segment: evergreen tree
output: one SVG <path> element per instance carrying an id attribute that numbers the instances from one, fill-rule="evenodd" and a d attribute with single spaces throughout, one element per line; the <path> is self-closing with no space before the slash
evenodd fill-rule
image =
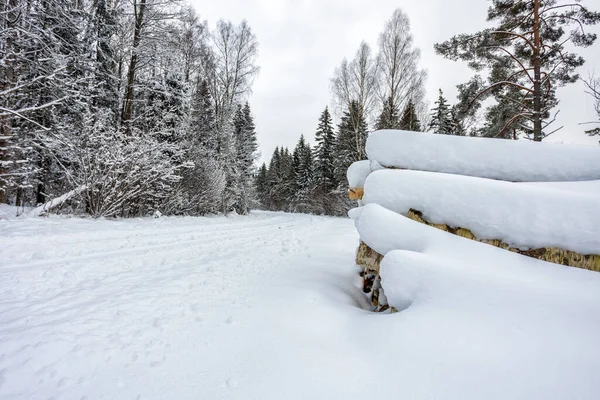
<path id="1" fill-rule="evenodd" d="M 269 207 L 270 188 L 268 175 L 268 171 L 267 167 L 264 162 L 259 169 L 255 179 L 255 188 L 259 202 L 263 207 L 268 209 Z"/>
<path id="2" fill-rule="evenodd" d="M 303 135 L 302 134 L 294 150 L 293 157 L 294 183 L 294 203 L 295 201 L 294 209 L 295 211 L 306 212 L 310 212 L 310 201 L 312 196 L 313 180 L 313 168 L 312 151 L 309 145 L 306 143 Z"/>
<path id="3" fill-rule="evenodd" d="M 348 168 L 353 162 L 366 159 L 366 155 L 365 148 L 367 136 L 367 126 L 363 112 L 357 102 L 351 102 L 349 107 L 342 117 L 338 129 L 336 148 L 336 155 L 337 159 L 336 166 L 336 182 L 339 187 L 346 186 L 346 172 Z"/>
<path id="4" fill-rule="evenodd" d="M 431 121 L 428 128 L 434 133 L 447 134 L 454 134 L 454 126 L 448 103 L 443 94 L 442 90 L 439 88 L 439 95 L 438 99 L 435 103 L 436 106 L 432 109 L 431 116 Z"/>
<path id="5" fill-rule="evenodd" d="M 403 130 L 412 131 L 421 131 L 421 125 L 419 120 L 416 114 L 415 106 L 411 99 L 409 100 L 402 114 L 399 124 L 399 129 Z"/>
<path id="6" fill-rule="evenodd" d="M 452 106 L 450 110 L 451 125 L 453 130 L 452 134 L 459 136 L 464 136 L 466 135 L 466 131 L 463 124 L 462 120 L 461 120 L 458 108 L 456 106 Z"/>
<path id="7" fill-rule="evenodd" d="M 217 152 L 217 139 L 216 124 L 214 112 L 214 108 L 206 80 L 203 80 L 198 83 L 195 91 L 193 95 L 190 115 L 191 117 L 188 129 L 190 134 L 194 137 L 195 144 L 202 146 L 209 151 L 215 153 Z"/>
<path id="8" fill-rule="evenodd" d="M 466 61 L 470 67 L 477 71 L 488 69 L 488 84 L 476 93 L 469 104 L 483 101 L 486 97 L 493 96 L 498 107 L 496 111 L 492 111 L 492 121 L 504 122 L 493 137 L 511 136 L 506 131 L 522 132 L 528 137 L 538 142 L 551 132 L 547 132 L 551 109 L 557 105 L 556 88 L 574 82 L 579 78 L 575 70 L 584 64 L 584 59 L 570 50 L 575 46 L 588 47 L 595 42 L 597 35 L 585 30 L 585 25 L 593 25 L 600 22 L 600 12 L 591 11 L 577 2 L 566 0 L 494 0 L 488 10 L 487 19 L 493 26 L 475 34 L 461 34 L 435 46 L 436 51 L 449 59 Z M 502 117 L 509 112 L 510 118 Z M 515 105 L 511 110 L 509 103 Z"/>
<path id="9" fill-rule="evenodd" d="M 238 173 L 237 192 L 237 197 L 235 203 L 235 209 L 240 214 L 246 214 L 249 210 L 250 204 L 253 198 L 252 189 L 252 178 L 254 170 L 254 165 L 255 155 L 257 148 L 257 143 L 255 127 L 249 104 L 247 102 L 243 107 L 239 105 L 234 118 L 235 157 L 235 161 Z"/>
<path id="10" fill-rule="evenodd" d="M 399 112 L 398 108 L 394 102 L 392 98 L 387 98 L 384 103 L 382 111 L 376 122 L 376 130 L 387 129 L 400 129 L 400 125 Z"/>
<path id="11" fill-rule="evenodd" d="M 315 151 L 315 177 L 319 184 L 322 185 L 325 191 L 329 191 L 336 187 L 335 172 L 335 135 L 332 124 L 332 118 L 326 106 L 320 117 L 315 137 L 316 144 Z"/>

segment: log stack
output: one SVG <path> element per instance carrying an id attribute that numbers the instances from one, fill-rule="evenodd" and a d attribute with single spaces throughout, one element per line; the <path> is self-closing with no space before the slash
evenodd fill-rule
<path id="1" fill-rule="evenodd" d="M 373 203 L 427 226 L 539 260 L 600 272 L 600 148 L 593 147 L 462 137 L 414 132 L 387 130 L 374 132 L 367 141 L 368 160 L 356 162 L 348 169 L 349 197 L 361 206 Z M 380 254 L 363 241 L 362 237 L 356 255 L 356 264 L 363 268 L 363 290 L 371 295 L 373 305 L 377 311 L 389 309 L 380 292 L 379 268 L 385 254 Z"/>

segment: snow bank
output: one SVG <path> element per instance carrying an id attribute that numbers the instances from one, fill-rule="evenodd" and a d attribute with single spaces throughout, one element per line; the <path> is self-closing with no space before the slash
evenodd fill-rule
<path id="1" fill-rule="evenodd" d="M 376 161 L 384 166 L 418 170 L 450 173 L 510 181 L 563 181 L 596 180 L 600 179 L 600 147 L 568 145 L 549 143 L 540 143 L 522 140 L 516 141 L 485 138 L 464 137 L 394 130 L 382 130 L 370 134 L 365 147 L 370 161 Z"/>
<path id="2" fill-rule="evenodd" d="M 528 185 L 464 176 L 419 171 L 387 169 L 371 173 L 365 184 L 365 193 L 363 200 L 365 204 L 376 203 L 389 210 L 406 215 L 411 208 L 420 211 L 428 222 L 470 229 L 478 239 L 499 239 L 511 246 L 522 249 L 548 247 L 556 247 L 584 254 L 600 254 L 600 197 L 560 190 L 542 186 Z"/>
<path id="3" fill-rule="evenodd" d="M 366 160 L 363 160 L 352 163 L 348 169 L 347 174 L 347 178 L 350 188 L 360 188 L 364 187 L 364 184 L 367 177 L 371 172 L 371 168 L 370 161 Z"/>
<path id="4" fill-rule="evenodd" d="M 414 350 L 405 357 L 420 354 L 422 358 L 431 359 L 432 355 L 442 352 L 457 363 L 445 363 L 441 370 L 451 371 L 457 369 L 474 383 L 464 386 L 462 396 L 447 394 L 432 398 L 528 399 L 591 399 L 596 397 L 599 389 L 593 370 L 600 366 L 600 348 L 597 344 L 600 327 L 600 275 L 591 272 L 557 267 L 551 271 L 540 271 L 535 268 L 539 262 L 520 256 L 523 260 L 519 266 L 526 279 L 517 275 L 500 274 L 488 275 L 491 268 L 501 269 L 507 265 L 502 258 L 496 259 L 490 253 L 485 264 L 472 266 L 467 271 L 461 260 L 402 250 L 388 253 L 382 263 L 382 282 L 390 304 L 400 306 L 404 310 L 389 317 L 406 327 L 394 326 L 385 334 L 395 337 L 398 341 L 409 340 Z M 448 240 L 465 241 L 465 246 L 481 252 L 479 244 L 441 232 Z M 493 392 L 484 393 L 476 386 L 487 384 L 494 387 Z M 432 385 L 436 378 L 429 377 L 426 381 Z M 440 372 L 436 366 L 431 371 Z"/>

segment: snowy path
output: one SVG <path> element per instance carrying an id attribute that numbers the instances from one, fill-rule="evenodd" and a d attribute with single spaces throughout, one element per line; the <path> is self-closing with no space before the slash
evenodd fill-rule
<path id="1" fill-rule="evenodd" d="M 319 382 L 333 393 L 339 393 L 340 385 L 331 386 L 321 371 L 350 368 L 334 338 L 345 325 L 329 323 L 332 318 L 345 319 L 339 305 L 364 314 L 358 305 L 364 300 L 357 288 L 353 256 L 357 235 L 350 220 L 271 213 L 256 213 L 249 217 L 219 218 L 169 218 L 126 221 L 101 221 L 56 218 L 0 221 L 0 398 L 63 399 L 259 399 L 303 398 L 317 389 L 313 385 Z M 313 346 L 323 346 L 322 352 L 305 351 Z"/>

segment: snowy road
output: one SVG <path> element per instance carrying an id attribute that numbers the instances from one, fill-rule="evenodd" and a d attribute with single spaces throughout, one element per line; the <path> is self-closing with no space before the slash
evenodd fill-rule
<path id="1" fill-rule="evenodd" d="M 340 356 L 335 337 L 344 324 L 327 324 L 333 319 L 344 319 L 339 306 L 364 313 L 357 304 L 364 301 L 357 286 L 353 257 L 358 237 L 350 220 L 272 213 L 257 213 L 247 217 L 217 218 L 170 218 L 116 221 L 59 218 L 0 221 L 0 399 L 236 399 L 300 398 L 314 392 L 318 383 L 337 393 L 320 371 L 351 367 Z M 323 346 L 322 352 L 304 351 L 316 345 Z"/>

